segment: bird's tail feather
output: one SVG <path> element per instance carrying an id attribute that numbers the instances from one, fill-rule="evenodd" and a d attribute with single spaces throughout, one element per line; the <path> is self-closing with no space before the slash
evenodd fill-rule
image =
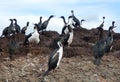
<path id="1" fill-rule="evenodd" d="M 43 75 L 44 78 L 49 72 L 49 70 L 47 70 Z"/>
<path id="2" fill-rule="evenodd" d="M 99 65 L 100 63 L 100 58 L 96 58 L 98 59 L 95 59 L 94 63 L 95 65 Z"/>

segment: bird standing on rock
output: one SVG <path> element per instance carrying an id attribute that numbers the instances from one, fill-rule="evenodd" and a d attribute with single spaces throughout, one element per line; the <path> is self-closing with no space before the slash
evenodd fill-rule
<path id="1" fill-rule="evenodd" d="M 44 29 L 46 32 L 46 29 L 50 20 L 50 19 L 54 17 L 54 15 L 51 15 L 47 20 L 42 23 L 40 29 L 38 30 L 42 31 L 42 34 Z"/>
<path id="2" fill-rule="evenodd" d="M 12 19 L 15 21 L 14 25 L 16 33 L 20 33 L 21 31 L 20 27 L 17 23 L 17 19 Z"/>
<path id="3" fill-rule="evenodd" d="M 47 75 L 50 71 L 55 69 L 56 67 L 57 69 L 59 65 L 63 55 L 63 46 L 62 41 L 64 40 L 61 39 L 57 42 L 58 48 L 54 50 L 52 54 L 50 55 L 48 63 L 48 70 L 44 73 L 43 77 Z"/>
<path id="4" fill-rule="evenodd" d="M 11 21 L 10 25 L 3 30 L 1 37 L 4 35 L 6 37 L 10 37 L 11 34 L 15 35 L 14 34 L 14 32 L 15 30 L 13 26 L 13 19 L 8 19 Z"/>
<path id="5" fill-rule="evenodd" d="M 75 11 L 71 10 L 73 21 L 72 22 L 74 26 L 74 27 L 79 28 L 80 28 L 80 23 L 79 19 L 75 17 L 74 12 Z"/>
<path id="6" fill-rule="evenodd" d="M 66 34 L 62 35 L 64 42 L 64 46 L 68 45 L 68 47 L 69 47 L 73 40 L 73 35 L 74 37 L 73 31 L 74 25 L 73 27 L 72 20 L 72 16 L 69 16 L 68 19 L 68 23 L 66 24 L 66 28 L 68 28 L 68 32 Z"/>
<path id="7" fill-rule="evenodd" d="M 62 18 L 64 23 L 64 26 L 63 26 L 61 35 L 64 35 L 68 33 L 69 31 L 69 30 L 67 26 L 67 22 L 66 24 L 65 17 L 63 16 L 59 17 Z"/>
<path id="8" fill-rule="evenodd" d="M 111 48 L 113 40 L 113 36 L 112 31 L 113 33 L 113 28 L 115 28 L 114 23 L 115 23 L 113 20 L 112 24 L 113 25 L 109 27 L 109 32 L 107 38 L 103 39 L 97 41 L 93 48 L 94 57 L 95 59 L 94 64 L 96 65 L 100 65 L 100 61 L 101 59 L 104 55 L 104 54 L 109 52 Z M 102 30 L 100 30 L 100 32 L 100 35 L 104 36 L 103 35 L 102 33 L 101 35 L 102 32 L 101 31 L 104 31 Z M 102 29 L 104 28 L 100 28 Z"/>
<path id="9" fill-rule="evenodd" d="M 34 32 L 31 33 L 26 36 L 25 39 L 24 43 L 25 45 L 30 43 L 33 44 L 38 44 L 40 41 L 40 36 L 37 29 L 38 27 L 38 25 L 37 24 L 33 24 L 35 25 L 34 28 Z"/>
<path id="10" fill-rule="evenodd" d="M 26 31 L 28 26 L 29 26 L 29 22 L 27 22 L 26 25 L 27 26 L 25 26 L 21 29 L 21 33 L 23 34 L 27 33 L 24 31 Z"/>
<path id="11" fill-rule="evenodd" d="M 105 17 L 103 15 L 103 21 L 100 25 L 100 26 L 97 27 L 98 31 L 99 33 L 100 31 L 99 40 L 103 39 L 103 29 Z"/>
<path id="12" fill-rule="evenodd" d="M 42 16 L 40 16 L 40 21 L 38 23 L 38 31 L 39 33 L 42 23 Z"/>

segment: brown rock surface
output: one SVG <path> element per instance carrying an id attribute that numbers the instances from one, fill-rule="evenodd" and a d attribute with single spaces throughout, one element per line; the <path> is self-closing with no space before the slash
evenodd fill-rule
<path id="1" fill-rule="evenodd" d="M 84 29 L 74 29 L 74 37 L 73 42 L 70 47 L 67 47 L 67 45 L 64 49 L 64 56 L 60 64 L 60 65 L 59 69 L 55 69 L 55 70 L 50 72 L 49 75 L 44 78 L 44 82 L 120 82 L 120 34 L 118 33 L 114 33 L 114 36 L 113 49 L 107 56 L 105 55 L 102 59 L 100 67 L 93 64 L 93 59 L 92 48 L 95 43 L 98 39 L 97 29 L 88 30 L 83 28 Z M 0 38 L 0 82 L 40 82 L 43 74 L 47 69 L 47 65 L 49 54 L 56 48 L 54 43 L 59 36 L 59 34 L 57 32 L 53 31 L 46 31 L 43 36 L 40 34 L 41 43 L 37 46 L 31 46 L 33 47 L 27 46 L 23 46 L 22 44 L 25 38 L 25 36 L 20 34 L 16 35 L 15 40 L 16 40 L 18 45 L 19 45 L 18 51 L 13 55 L 13 60 L 9 61 L 11 60 L 7 59 L 9 54 L 8 55 L 8 50 L 7 46 L 8 42 L 8 39 L 4 38 Z M 104 31 L 104 34 L 107 34 L 107 31 Z"/>

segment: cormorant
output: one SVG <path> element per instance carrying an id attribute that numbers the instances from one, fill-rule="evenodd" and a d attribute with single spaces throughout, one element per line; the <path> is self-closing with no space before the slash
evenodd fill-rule
<path id="1" fill-rule="evenodd" d="M 34 32 L 31 33 L 26 36 L 25 39 L 24 43 L 25 45 L 31 43 L 38 44 L 40 41 L 38 30 L 37 31 L 38 25 L 37 24 L 33 24 L 35 25 L 34 28 Z"/>
<path id="2" fill-rule="evenodd" d="M 68 45 L 69 47 L 71 43 L 72 43 L 73 39 L 73 30 L 71 26 L 69 24 L 67 27 L 69 31 L 67 34 L 63 35 L 64 39 L 64 46 Z"/>
<path id="3" fill-rule="evenodd" d="M 12 19 L 15 21 L 14 25 L 16 32 L 16 33 L 20 33 L 21 31 L 20 27 L 17 23 L 17 20 L 16 19 Z"/>
<path id="4" fill-rule="evenodd" d="M 40 30 L 42 30 L 42 34 L 44 29 L 46 31 L 47 26 L 50 20 L 50 19 L 54 17 L 54 15 L 51 15 L 47 20 L 42 23 Z"/>
<path id="5" fill-rule="evenodd" d="M 106 43 L 107 47 L 106 45 L 106 51 L 107 53 L 110 52 L 111 48 L 112 49 L 113 35 L 113 28 L 117 27 L 115 26 L 114 25 L 115 21 L 113 21 L 112 24 L 113 25 L 109 27 L 108 37 L 106 39 Z"/>
<path id="6" fill-rule="evenodd" d="M 62 36 L 64 40 L 64 47 L 66 45 L 70 46 L 71 42 L 72 44 L 73 38 L 73 29 L 74 27 L 72 23 L 72 16 L 69 16 L 68 19 L 68 23 L 66 25 L 67 30 L 68 28 L 68 32 L 67 33 L 62 35 Z"/>
<path id="7" fill-rule="evenodd" d="M 63 16 L 59 17 L 62 18 L 64 23 L 64 26 L 63 26 L 61 35 L 64 35 L 68 33 L 69 31 L 69 30 L 67 26 L 67 22 L 66 24 L 65 17 Z"/>
<path id="8" fill-rule="evenodd" d="M 103 22 L 99 25 L 101 26 L 97 27 L 99 33 L 100 31 L 99 35 L 100 33 L 99 38 L 99 40 L 103 39 L 103 29 L 105 17 L 103 15 Z"/>
<path id="9" fill-rule="evenodd" d="M 24 31 L 26 31 L 28 26 L 29 26 L 29 22 L 27 22 L 26 25 L 27 26 L 25 26 L 21 29 L 21 33 L 23 34 L 27 33 Z"/>
<path id="10" fill-rule="evenodd" d="M 9 19 L 11 22 L 9 26 L 4 29 L 1 36 L 5 35 L 4 36 L 6 37 L 12 35 L 10 34 L 14 34 L 14 30 L 15 30 L 13 26 L 13 20 L 11 19 Z"/>
<path id="11" fill-rule="evenodd" d="M 76 18 L 74 14 L 74 11 L 72 9 L 71 11 L 73 19 L 73 23 L 74 27 L 79 28 L 80 27 L 80 23 L 79 19 Z"/>
<path id="12" fill-rule="evenodd" d="M 99 65 L 100 63 L 101 58 L 105 55 L 104 54 L 109 52 L 111 48 L 113 40 L 113 38 L 112 31 L 114 27 L 115 29 L 114 23 L 115 23 L 113 20 L 112 24 L 113 25 L 109 27 L 109 32 L 107 38 L 103 39 L 100 40 L 95 43 L 97 44 L 95 44 L 93 49 L 95 61 L 94 60 L 94 64 Z M 102 33 L 101 31 L 104 31 L 102 30 L 99 32 Z M 104 36 L 101 34 L 100 34 L 100 35 Z M 102 27 L 101 29 L 103 29 Z"/>
<path id="13" fill-rule="evenodd" d="M 39 33 L 42 23 L 42 16 L 40 16 L 40 21 L 38 23 L 38 31 Z"/>
<path id="14" fill-rule="evenodd" d="M 50 55 L 48 63 L 48 69 L 44 74 L 43 76 L 46 76 L 50 71 L 56 69 L 54 68 L 58 68 L 59 65 L 63 55 L 63 50 L 62 39 L 61 39 L 57 42 L 58 48 L 54 50 L 52 54 Z"/>

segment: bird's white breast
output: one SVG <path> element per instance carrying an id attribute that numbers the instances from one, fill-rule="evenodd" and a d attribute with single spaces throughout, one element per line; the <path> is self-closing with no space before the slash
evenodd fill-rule
<path id="1" fill-rule="evenodd" d="M 57 68 L 58 67 L 62 58 L 63 54 L 63 47 L 60 47 L 59 51 L 58 49 L 59 55 L 59 59 L 57 64 Z"/>
<path id="2" fill-rule="evenodd" d="M 70 32 L 70 35 L 68 41 L 69 46 L 72 42 L 73 40 L 73 32 L 74 31 Z"/>
<path id="3" fill-rule="evenodd" d="M 28 40 L 29 42 L 38 44 L 40 42 L 39 33 L 35 31 L 32 35 Z"/>

